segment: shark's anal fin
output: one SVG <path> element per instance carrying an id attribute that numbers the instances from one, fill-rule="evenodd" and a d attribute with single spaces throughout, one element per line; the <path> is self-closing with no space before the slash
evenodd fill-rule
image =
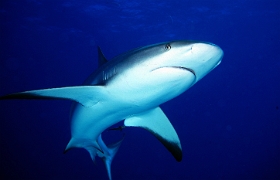
<path id="1" fill-rule="evenodd" d="M 126 126 L 141 127 L 147 130 L 153 134 L 154 134 L 157 139 L 169 150 L 176 160 L 180 162 L 182 159 L 182 150 L 179 138 L 175 130 L 162 110 L 158 107 L 139 114 L 137 114 L 124 120 L 125 127 Z"/>
<path id="2" fill-rule="evenodd" d="M 0 96 L 0 100 L 9 99 L 66 99 L 75 101 L 83 105 L 84 106 L 88 107 L 92 106 L 100 101 L 102 97 L 103 98 L 106 97 L 106 91 L 104 87 L 102 86 L 71 86 L 69 87 L 53 88 L 37 90 L 34 90 L 11 94 L 4 96 Z"/>

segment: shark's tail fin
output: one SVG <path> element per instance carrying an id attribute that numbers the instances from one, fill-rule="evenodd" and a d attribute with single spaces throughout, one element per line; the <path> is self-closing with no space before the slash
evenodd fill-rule
<path id="1" fill-rule="evenodd" d="M 101 134 L 100 134 L 96 140 L 89 142 L 83 141 L 83 143 L 77 142 L 77 139 L 73 138 L 71 139 L 66 148 L 64 152 L 65 153 L 69 150 L 73 148 L 82 148 L 86 149 L 89 153 L 94 163 L 95 163 L 95 159 L 96 155 L 100 157 L 103 160 L 106 167 L 109 179 L 111 180 L 111 165 L 112 161 L 116 154 L 124 138 L 124 136 L 122 139 L 115 143 L 111 144 L 107 146 L 106 145 L 102 139 Z"/>
<path id="2" fill-rule="evenodd" d="M 101 151 L 97 151 L 97 155 L 102 159 L 106 167 L 109 179 L 111 180 L 112 179 L 111 172 L 111 165 L 112 161 L 116 154 L 124 138 L 124 137 L 119 141 L 115 143 L 111 144 L 107 146 L 105 144 L 103 140 L 102 139 L 101 134 L 100 134 L 97 140 L 98 144 L 99 144 L 103 151 L 103 154 Z"/>

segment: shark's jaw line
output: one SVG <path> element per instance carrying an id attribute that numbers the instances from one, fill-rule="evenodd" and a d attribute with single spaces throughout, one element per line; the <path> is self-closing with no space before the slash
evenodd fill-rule
<path id="1" fill-rule="evenodd" d="M 195 41 L 171 41 L 147 46 L 129 51 L 118 56 L 108 62 L 98 46 L 98 58 L 99 68 L 85 81 L 84 85 L 28 91 L 8 95 L 0 97 L 0 100 L 7 99 L 66 99 L 74 101 L 74 105 L 71 114 L 71 138 L 64 152 L 72 148 L 84 148 L 89 152 L 93 162 L 96 155 L 104 160 L 110 180 L 111 178 L 110 166 L 112 160 L 121 144 L 122 140 L 112 145 L 106 146 L 101 137 L 101 133 L 111 126 L 123 120 L 125 127 L 140 127 L 145 129 L 152 133 L 167 149 L 175 158 L 178 162 L 182 160 L 182 150 L 179 138 L 175 130 L 167 117 L 159 106 L 163 103 L 179 95 L 191 87 L 219 64 L 223 56 L 223 51 L 217 46 L 211 43 Z"/>
<path id="2" fill-rule="evenodd" d="M 170 68 L 175 68 L 185 70 L 190 72 L 195 76 L 196 76 L 195 71 L 193 69 L 185 67 L 179 66 L 166 66 L 162 67 L 159 67 L 155 69 L 151 70 L 153 71 L 161 68 L 167 68 L 165 67 Z M 218 65 L 217 63 L 216 67 Z"/>

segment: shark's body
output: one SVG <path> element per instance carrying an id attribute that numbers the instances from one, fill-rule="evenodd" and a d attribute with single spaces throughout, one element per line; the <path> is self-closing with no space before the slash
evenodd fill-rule
<path id="1" fill-rule="evenodd" d="M 152 45 L 136 49 L 120 55 L 107 62 L 99 48 L 99 63 L 100 67 L 88 78 L 82 86 L 67 87 L 28 91 L 9 95 L 1 97 L 0 99 L 13 99 L 50 98 L 69 99 L 76 102 L 73 107 L 71 117 L 72 118 L 71 131 L 72 137 L 65 150 L 77 147 L 87 149 L 93 158 L 98 154 L 100 158 L 104 152 L 101 143 L 98 139 L 99 135 L 107 128 L 123 120 L 126 126 L 143 127 L 155 135 L 159 139 L 179 162 L 182 158 L 182 151 L 180 141 L 175 130 L 165 115 L 160 108 L 159 105 L 179 95 L 188 89 L 218 65 L 222 59 L 223 51 L 216 45 L 209 43 L 190 41 L 175 41 Z"/>

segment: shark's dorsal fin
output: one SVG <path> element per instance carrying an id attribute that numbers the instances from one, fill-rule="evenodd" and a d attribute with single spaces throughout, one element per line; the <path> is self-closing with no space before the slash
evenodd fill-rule
<path id="1" fill-rule="evenodd" d="M 93 86 L 87 85 L 89 86 L 73 86 L 67 87 L 53 88 L 37 90 L 34 90 L 11 94 L 4 96 L 0 97 L 0 101 L 2 99 L 66 99 L 75 101 L 83 105 L 83 106 L 90 107 L 101 101 L 102 99 L 107 97 L 107 92 L 103 86 Z"/>
<path id="2" fill-rule="evenodd" d="M 156 108 L 152 109 L 125 119 L 124 124 L 126 126 L 141 127 L 147 130 L 156 136 L 156 137 L 172 154 L 177 161 L 181 161 L 182 159 L 182 150 L 179 138 L 175 130 L 164 113 L 159 106 Z"/>
<path id="3" fill-rule="evenodd" d="M 99 67 L 106 63 L 107 62 L 109 61 L 107 60 L 102 52 L 100 47 L 98 45 L 98 67 Z"/>

